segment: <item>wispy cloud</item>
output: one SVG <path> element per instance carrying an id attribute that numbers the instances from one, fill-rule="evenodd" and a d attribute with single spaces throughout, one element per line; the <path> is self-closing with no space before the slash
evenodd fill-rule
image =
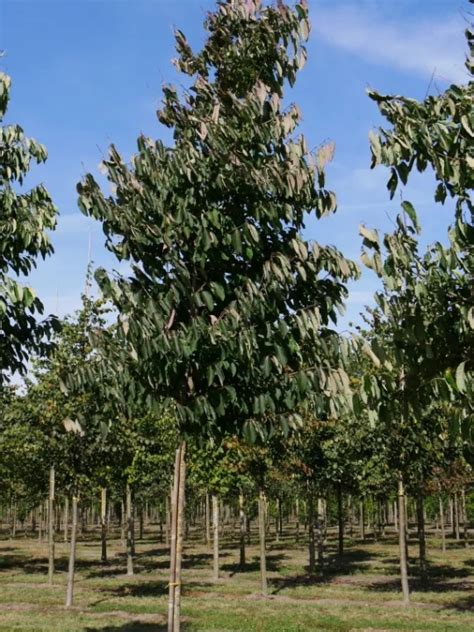
<path id="1" fill-rule="evenodd" d="M 444 20 L 431 18 L 414 22 L 405 21 L 401 22 L 385 21 L 370 11 L 367 5 L 360 4 L 351 6 L 337 7 L 317 6 L 313 13 L 313 31 L 329 43 L 357 54 L 370 61 L 429 78 L 434 73 L 435 78 L 450 82 L 466 82 L 468 77 L 464 64 L 466 46 L 462 34 L 465 26 L 461 17 Z"/>

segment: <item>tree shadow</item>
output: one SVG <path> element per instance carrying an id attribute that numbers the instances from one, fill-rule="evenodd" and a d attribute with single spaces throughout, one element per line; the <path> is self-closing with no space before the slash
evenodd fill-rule
<path id="1" fill-rule="evenodd" d="M 111 595 L 115 597 L 156 597 L 168 594 L 168 584 L 166 581 L 162 581 L 152 580 L 154 581 L 149 581 L 137 583 L 125 583 L 115 587 L 102 588 L 100 592 Z"/>
<path id="2" fill-rule="evenodd" d="M 232 576 L 239 572 L 257 572 L 260 568 L 260 559 L 258 556 L 254 556 L 252 561 L 246 562 L 245 566 L 242 568 L 238 562 L 220 564 L 220 568 L 224 571 L 229 572 L 231 576 Z M 276 572 L 280 569 L 282 561 L 288 557 L 283 554 L 267 554 L 266 561 L 267 571 Z"/>
<path id="3" fill-rule="evenodd" d="M 167 628 L 166 624 L 149 623 L 137 621 L 133 621 L 120 625 L 108 625 L 104 627 L 88 627 L 84 628 L 84 632 L 98 632 L 96 631 L 105 632 L 166 632 Z M 189 628 L 185 625 L 181 624 L 181 630 L 189 630 Z"/>

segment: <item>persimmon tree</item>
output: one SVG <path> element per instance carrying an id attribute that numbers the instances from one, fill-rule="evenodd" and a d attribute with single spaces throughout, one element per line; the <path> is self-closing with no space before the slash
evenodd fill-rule
<path id="1" fill-rule="evenodd" d="M 356 274 L 356 267 L 334 248 L 307 243 L 300 235 L 309 214 L 319 218 L 336 210 L 335 195 L 325 188 L 324 165 L 329 152 L 311 153 L 304 138 L 295 134 L 301 115 L 296 105 L 283 105 L 285 84 L 292 85 L 307 56 L 304 44 L 309 32 L 307 4 L 263 6 L 260 0 L 218 1 L 216 10 L 206 17 L 207 39 L 201 51 L 194 53 L 182 32 L 176 31 L 177 68 L 188 77 L 189 88 L 180 92 L 172 86 L 164 87 L 164 103 L 157 116 L 162 124 L 173 130 L 174 142 L 171 146 L 140 136 L 137 153 L 128 165 L 113 145 L 103 166 L 115 193 L 107 197 L 90 174 L 78 185 L 80 210 L 102 222 L 108 249 L 131 266 L 130 275 L 111 275 L 101 269 L 95 274 L 104 296 L 112 301 L 120 313 L 123 355 L 133 359 L 137 388 L 152 406 L 174 407 L 182 434 L 208 435 L 233 432 L 251 437 L 271 432 L 276 422 L 286 433 L 301 422 L 294 408 L 310 392 L 326 397 L 324 390 L 333 389 L 333 406 L 339 396 L 338 338 L 329 326 L 346 294 L 344 282 Z M 178 608 L 171 607 L 169 630 L 178 630 Z M 180 592 L 179 579 L 170 581 L 170 592 Z"/>

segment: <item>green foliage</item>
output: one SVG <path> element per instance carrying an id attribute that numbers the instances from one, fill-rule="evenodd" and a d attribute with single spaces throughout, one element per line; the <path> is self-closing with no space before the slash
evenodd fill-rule
<path id="1" fill-rule="evenodd" d="M 78 186 L 81 211 L 103 222 L 108 247 L 119 259 L 131 262 L 132 275 L 111 277 L 102 269 L 95 274 L 102 292 L 120 310 L 119 348 L 123 350 L 121 364 L 136 383 L 135 393 L 167 408 L 172 404 L 182 431 L 194 433 L 244 432 L 249 439 L 272 431 L 276 419 L 286 433 L 300 423 L 295 406 L 310 393 L 325 398 L 324 390 L 338 390 L 331 366 L 337 365 L 338 337 L 329 328 L 346 294 L 343 282 L 358 272 L 336 249 L 307 243 L 301 237 L 307 212 L 320 217 L 335 210 L 335 196 L 324 188 L 323 159 L 311 154 L 304 138 L 294 136 L 301 114 L 296 106 L 283 107 L 282 99 L 286 81 L 292 84 L 307 55 L 304 44 L 309 30 L 307 5 L 265 7 L 257 0 L 246 2 L 221 2 L 205 22 L 208 38 L 201 52 L 194 54 L 182 32 L 176 32 L 177 68 L 192 78 L 192 87 L 181 95 L 171 85 L 164 88 L 164 106 L 158 113 L 159 120 L 174 131 L 174 144 L 170 147 L 142 136 L 138 140 L 138 152 L 128 166 L 113 145 L 103 165 L 116 193 L 106 199 L 91 174 Z M 332 393 L 332 406 L 337 404 L 338 392 Z"/>
<path id="2" fill-rule="evenodd" d="M 51 318 L 38 324 L 36 319 L 43 311 L 42 303 L 35 295 L 32 289 L 21 284 L 15 279 L 16 275 L 27 275 L 35 265 L 38 257 L 45 257 L 53 251 L 46 231 L 54 229 L 56 221 L 56 210 L 46 189 L 41 185 L 23 193 L 21 187 L 32 163 L 43 163 L 47 157 L 46 149 L 34 140 L 27 138 L 19 125 L 0 125 L 0 346 L 0 388 L 7 379 L 10 373 L 16 371 L 24 372 L 26 360 L 30 351 L 44 348 L 44 337 L 56 323 Z M 11 81 L 7 75 L 0 73 L 0 123 L 3 123 L 9 99 Z"/>

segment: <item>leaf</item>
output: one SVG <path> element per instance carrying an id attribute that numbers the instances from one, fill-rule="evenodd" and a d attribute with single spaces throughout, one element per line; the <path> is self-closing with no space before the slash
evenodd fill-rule
<path id="1" fill-rule="evenodd" d="M 464 393 L 466 390 L 466 381 L 465 368 L 466 360 L 458 365 L 455 375 L 456 385 L 460 392 Z"/>
<path id="2" fill-rule="evenodd" d="M 376 251 L 380 249 L 378 234 L 376 230 L 367 229 L 362 223 L 359 227 L 359 233 L 364 239 L 368 246 L 376 248 Z"/>
<path id="3" fill-rule="evenodd" d="M 335 142 L 333 141 L 324 145 L 318 149 L 316 157 L 317 161 L 317 165 L 320 171 L 324 171 L 323 170 L 327 163 L 331 162 L 333 159 L 335 151 Z"/>
<path id="4" fill-rule="evenodd" d="M 420 231 L 420 227 L 418 221 L 417 214 L 412 204 L 408 201 L 404 201 L 401 205 L 403 209 L 409 217 L 417 233 Z"/>
<path id="5" fill-rule="evenodd" d="M 375 366 L 380 369 L 381 363 L 379 359 L 375 354 L 370 346 L 367 342 L 364 342 L 362 346 L 362 350 L 368 358 L 370 358 Z"/>

